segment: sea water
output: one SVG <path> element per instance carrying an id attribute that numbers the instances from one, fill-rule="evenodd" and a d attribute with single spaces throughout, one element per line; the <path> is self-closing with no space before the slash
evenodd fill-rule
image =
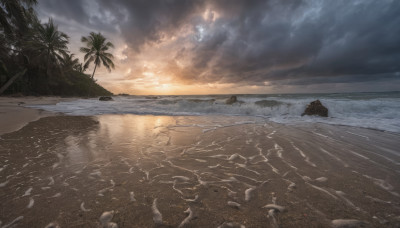
<path id="1" fill-rule="evenodd" d="M 353 126 L 395 132 L 400 132 L 400 92 L 383 92 L 379 93 L 343 93 L 321 94 L 249 94 L 237 95 L 238 102 L 228 106 L 225 102 L 231 95 L 201 95 L 179 96 L 113 96 L 114 101 L 104 102 L 97 99 L 80 99 L 68 102 L 61 102 L 55 105 L 42 105 L 28 106 L 46 110 L 60 112 L 72 115 L 130 114 L 145 115 L 206 115 L 253 116 L 262 117 L 274 122 L 289 124 L 305 123 L 310 122 L 319 122 L 329 124 Z M 321 101 L 323 105 L 329 109 L 328 118 L 313 116 L 301 116 L 308 104 L 317 99 Z"/>

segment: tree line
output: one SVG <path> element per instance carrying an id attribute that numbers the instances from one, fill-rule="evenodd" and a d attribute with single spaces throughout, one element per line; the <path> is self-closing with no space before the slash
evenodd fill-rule
<path id="1" fill-rule="evenodd" d="M 58 29 L 58 27 L 50 17 L 47 23 L 41 23 L 34 9 L 38 0 L 0 0 L 0 94 L 47 95 L 76 96 L 89 96 L 110 95 L 111 93 L 99 85 L 94 80 L 94 76 L 97 68 L 103 66 L 110 71 L 115 68 L 113 61 L 113 55 L 108 51 L 115 46 L 110 42 L 100 33 L 91 32 L 88 36 L 82 36 L 81 40 L 83 45 L 80 50 L 84 55 L 84 61 L 82 64 L 68 48 L 69 40 L 69 36 Z M 95 69 L 89 74 L 85 73 L 90 65 Z"/>

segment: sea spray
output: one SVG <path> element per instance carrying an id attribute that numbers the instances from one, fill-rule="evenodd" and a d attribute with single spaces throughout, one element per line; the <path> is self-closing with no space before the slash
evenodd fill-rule
<path id="1" fill-rule="evenodd" d="M 114 97 L 114 101 L 105 103 L 94 99 L 83 99 L 66 102 L 61 102 L 55 105 L 30 105 L 29 107 L 64 113 L 71 115 L 90 115 L 113 114 L 162 115 L 180 116 L 181 115 L 233 115 L 261 117 L 280 123 L 295 123 L 314 122 L 363 127 L 396 132 L 400 132 L 400 117 L 398 114 L 400 111 L 400 92 L 393 92 L 389 93 L 363 93 L 341 94 L 285 94 L 281 95 L 277 94 L 263 95 L 238 95 L 239 102 L 232 105 L 225 105 L 226 95 L 182 96 L 161 96 L 156 99 L 150 99 L 140 96 L 118 96 Z M 301 116 L 306 106 L 312 101 L 317 100 L 318 98 L 324 106 L 328 108 L 329 114 L 328 118 L 309 116 Z"/>

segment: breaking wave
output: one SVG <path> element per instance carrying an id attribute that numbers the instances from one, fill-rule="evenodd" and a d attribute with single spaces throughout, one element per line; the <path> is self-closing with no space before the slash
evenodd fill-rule
<path id="1" fill-rule="evenodd" d="M 365 93 L 343 94 L 314 94 L 260 95 L 238 95 L 238 102 L 231 105 L 225 104 L 225 100 L 230 96 L 225 95 L 199 96 L 115 96 L 113 102 L 105 102 L 94 99 L 81 99 L 70 102 L 61 102 L 55 105 L 47 105 L 29 106 L 31 107 L 74 115 L 128 114 L 149 115 L 229 115 L 252 116 L 262 117 L 278 123 L 321 122 L 323 123 L 353 126 L 396 132 L 400 132 L 400 92 L 393 92 L 391 93 Z M 318 98 L 329 110 L 329 117 L 325 118 L 310 116 L 300 117 L 308 103 Z"/>

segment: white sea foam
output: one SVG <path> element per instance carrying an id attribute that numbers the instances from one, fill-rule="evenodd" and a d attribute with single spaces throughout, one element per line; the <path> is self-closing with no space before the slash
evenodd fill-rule
<path id="1" fill-rule="evenodd" d="M 31 197 L 29 202 L 27 206 L 28 209 L 32 207 L 33 207 L 34 203 L 34 199 Z"/>
<path id="2" fill-rule="evenodd" d="M 359 220 L 353 219 L 335 219 L 334 221 L 333 219 L 331 223 L 332 227 L 337 228 L 355 227 L 357 227 L 363 224 L 364 224 L 364 222 Z"/>
<path id="3" fill-rule="evenodd" d="M 185 214 L 189 214 L 188 215 L 181 223 L 178 227 L 178 228 L 185 227 L 190 221 L 191 220 L 194 218 L 193 212 L 190 207 L 185 211 L 184 212 Z"/>
<path id="4" fill-rule="evenodd" d="M 134 192 L 130 192 L 130 201 L 135 202 L 136 201 L 135 197 Z"/>
<path id="5" fill-rule="evenodd" d="M 30 195 L 33 188 L 31 187 L 27 190 L 26 191 L 22 197 L 27 196 L 29 196 Z"/>
<path id="6" fill-rule="evenodd" d="M 236 208 L 240 208 L 241 204 L 238 203 L 233 201 L 228 201 L 227 204 L 231 207 Z"/>
<path id="7" fill-rule="evenodd" d="M 23 219 L 25 217 L 21 216 L 18 217 L 9 223 L 1 227 L 4 228 L 15 227 L 14 224 L 15 223 Z"/>
<path id="8" fill-rule="evenodd" d="M 151 208 L 153 213 L 153 220 L 156 225 L 160 225 L 164 223 L 163 222 L 162 215 L 157 207 L 157 198 L 155 199 L 154 200 Z"/>
<path id="9" fill-rule="evenodd" d="M 0 183 L 0 187 L 3 187 L 7 185 L 9 181 L 5 181 L 5 182 Z"/>
<path id="10" fill-rule="evenodd" d="M 55 105 L 38 105 L 28 106 L 51 111 L 61 112 L 73 115 L 129 114 L 174 115 L 228 115 L 261 116 L 280 123 L 321 122 L 325 123 L 363 127 L 390 131 L 395 132 L 400 132 L 400 117 L 398 114 L 400 111 L 400 93 L 395 92 L 393 93 L 366 93 L 344 94 L 320 94 L 302 95 L 298 94 L 288 95 L 248 95 L 238 96 L 239 101 L 243 102 L 230 105 L 226 105 L 224 101 L 228 97 L 223 95 L 215 96 L 162 96 L 157 99 L 148 99 L 138 96 L 116 96 L 112 102 L 103 102 L 96 99 L 83 99 L 67 102 L 62 102 Z M 322 104 L 329 109 L 329 118 L 322 118 L 310 116 L 301 116 L 307 104 L 316 99 L 321 100 Z"/>
<path id="11" fill-rule="evenodd" d="M 275 211 L 283 212 L 285 211 L 285 207 L 279 205 L 273 204 L 268 204 L 264 206 L 263 207 L 263 208 L 277 210 Z"/>

